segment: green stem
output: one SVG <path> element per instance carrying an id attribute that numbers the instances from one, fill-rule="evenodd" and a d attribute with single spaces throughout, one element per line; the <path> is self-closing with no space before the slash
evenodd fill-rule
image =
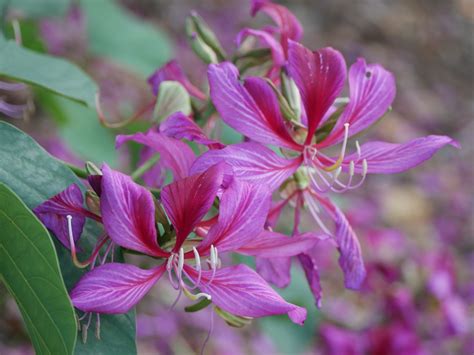
<path id="1" fill-rule="evenodd" d="M 131 174 L 131 178 L 135 181 L 137 180 L 145 174 L 153 165 L 157 163 L 160 157 L 160 154 L 155 154 L 143 164 L 139 167 Z"/>
<path id="2" fill-rule="evenodd" d="M 58 159 L 59 161 L 60 162 L 65 165 L 72 170 L 74 174 L 78 177 L 83 179 L 87 179 L 89 175 L 86 171 L 74 165 Z"/>

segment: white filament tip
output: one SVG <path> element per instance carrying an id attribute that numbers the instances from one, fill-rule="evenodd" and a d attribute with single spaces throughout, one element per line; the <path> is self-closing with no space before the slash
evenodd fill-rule
<path id="1" fill-rule="evenodd" d="M 197 270 L 201 270 L 201 265 L 200 256 L 196 248 L 197 247 L 193 247 L 194 258 L 195 258 Z"/>
<path id="2" fill-rule="evenodd" d="M 354 161 L 351 161 L 349 167 L 349 175 L 352 176 L 354 175 L 355 166 Z"/>
<path id="3" fill-rule="evenodd" d="M 363 167 L 363 175 L 364 177 L 367 173 L 368 169 L 368 164 L 366 159 L 364 159 L 362 163 Z"/>
<path id="4" fill-rule="evenodd" d="M 182 248 L 181 247 L 179 251 L 178 266 L 178 272 L 180 275 L 184 267 L 184 249 Z"/>
<path id="5" fill-rule="evenodd" d="M 357 151 L 358 157 L 359 159 L 361 155 L 361 149 L 358 141 L 356 139 L 355 143 Z"/>

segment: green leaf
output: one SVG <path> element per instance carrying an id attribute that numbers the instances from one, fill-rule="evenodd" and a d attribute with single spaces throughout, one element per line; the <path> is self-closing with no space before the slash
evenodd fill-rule
<path id="1" fill-rule="evenodd" d="M 0 258 L 0 275 L 7 288 L 17 303 L 21 312 L 33 344 L 37 354 L 72 354 L 76 339 L 77 325 L 73 308 L 69 298 L 60 272 L 59 265 L 54 246 L 46 229 L 36 217 L 19 198 L 16 194 L 5 185 L 0 182 Z"/>
<path id="2" fill-rule="evenodd" d="M 10 10 L 14 10 L 27 17 L 63 16 L 66 12 L 70 6 L 71 0 L 0 0 L 0 8 L 3 8 L 5 6 Z"/>
<path id="3" fill-rule="evenodd" d="M 83 0 L 80 5 L 86 14 L 88 37 L 91 53 L 104 56 L 117 63 L 124 65 L 139 74 L 146 76 L 170 59 L 172 50 L 169 41 L 164 34 L 151 24 L 134 16 L 112 0 Z"/>
<path id="4" fill-rule="evenodd" d="M 165 119 L 174 113 L 180 111 L 186 115 L 189 115 L 192 111 L 190 97 L 185 88 L 177 81 L 165 81 L 160 84 L 159 91 L 153 117 L 156 122 L 159 122 Z"/>
<path id="5" fill-rule="evenodd" d="M 97 87 L 94 81 L 77 66 L 62 59 L 45 54 L 41 54 L 19 46 L 12 40 L 6 41 L 0 37 L 0 75 L 15 80 L 42 87 L 60 95 L 87 105 L 91 107 L 95 107 L 95 96 L 97 91 Z"/>
<path id="6" fill-rule="evenodd" d="M 33 208 L 49 198 L 62 191 L 73 183 L 83 186 L 73 173 L 65 166 L 52 157 L 45 151 L 30 137 L 16 128 L 4 122 L 0 122 L 0 182 L 7 184 L 26 204 L 29 208 Z M 80 341 L 76 342 L 75 354 L 103 354 L 107 353 L 122 354 L 136 354 L 135 331 L 135 310 L 123 315 L 109 315 L 101 317 L 101 340 L 97 340 L 93 334 L 94 326 L 91 327 L 86 345 Z M 76 268 L 72 265 L 68 251 L 55 242 L 66 287 L 70 289 L 82 275 L 83 271 Z M 80 245 L 87 255 L 91 250 L 101 230 L 94 222 L 88 221 L 82 236 Z M 84 259 L 83 255 L 79 254 L 79 258 Z"/>

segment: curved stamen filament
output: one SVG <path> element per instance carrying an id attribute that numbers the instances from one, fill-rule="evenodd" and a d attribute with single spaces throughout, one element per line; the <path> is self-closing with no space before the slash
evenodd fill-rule
<path id="1" fill-rule="evenodd" d="M 324 170 L 330 172 L 340 167 L 344 159 L 349 135 L 349 123 L 345 123 L 344 126 L 344 139 L 342 145 L 341 151 L 339 157 L 334 164 L 328 167 L 323 167 Z"/>
<path id="2" fill-rule="evenodd" d="M 304 193 L 305 201 L 307 202 L 308 208 L 310 212 L 314 219 L 323 231 L 329 235 L 331 235 L 330 231 L 322 221 L 320 217 L 319 216 L 320 210 L 316 202 L 310 192 L 305 191 Z"/>

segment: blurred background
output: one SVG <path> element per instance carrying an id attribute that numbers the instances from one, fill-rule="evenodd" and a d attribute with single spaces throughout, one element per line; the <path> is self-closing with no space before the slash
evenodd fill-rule
<path id="1" fill-rule="evenodd" d="M 259 320 L 242 329 L 232 329 L 216 318 L 212 335 L 206 349 L 208 354 L 474 354 L 474 233 L 473 210 L 474 146 L 472 142 L 474 131 L 474 45 L 473 40 L 474 4 L 473 0 L 401 0 L 397 1 L 379 0 L 277 1 L 293 11 L 304 27 L 303 43 L 312 50 L 328 45 L 342 51 L 349 66 L 360 56 L 382 65 L 394 73 L 397 80 L 397 96 L 391 112 L 367 134 L 367 138 L 398 142 L 429 134 L 449 135 L 460 142 L 462 150 L 446 148 L 422 166 L 398 176 L 370 176 L 360 189 L 336 197 L 338 203 L 347 214 L 361 241 L 369 277 L 359 293 L 344 289 L 335 253 L 322 250 L 319 261 L 324 295 L 322 308 L 317 310 L 299 265 L 294 265 L 292 285 L 281 291 L 285 298 L 308 309 L 309 318 L 304 327 L 294 326 L 285 316 Z M 102 107 L 109 121 L 119 121 L 148 104 L 153 98 L 145 78 L 169 59 L 176 57 L 195 85 L 205 86 L 206 69 L 187 47 L 184 31 L 184 19 L 194 9 L 209 23 L 229 52 L 235 50 L 234 38 L 242 27 L 258 28 L 271 22 L 263 13 L 251 18 L 249 2 L 238 0 L 171 1 L 159 0 L 79 0 L 70 9 L 68 1 L 49 1 L 52 7 L 26 12 L 12 0 L 7 20 L 20 19 L 24 47 L 71 59 L 86 70 L 100 85 Z M 121 131 L 101 127 L 95 111 L 33 88 L 20 91 L 1 90 L 0 100 L 24 106 L 17 117 L 0 117 L 29 133 L 49 151 L 62 159 L 79 164 L 85 160 L 104 161 L 125 171 L 134 159 L 134 152 L 114 151 L 114 135 Z M 185 314 L 181 303 L 170 311 L 175 294 L 162 283 L 139 305 L 137 321 L 139 354 L 187 354 L 198 353 L 209 329 L 210 317 L 208 311 Z M 0 295 L 0 354 L 28 354 L 32 352 L 16 306 L 2 287 Z M 138 123 L 132 129 L 143 129 L 147 123 Z M 230 131 L 225 139 L 236 139 Z"/>

